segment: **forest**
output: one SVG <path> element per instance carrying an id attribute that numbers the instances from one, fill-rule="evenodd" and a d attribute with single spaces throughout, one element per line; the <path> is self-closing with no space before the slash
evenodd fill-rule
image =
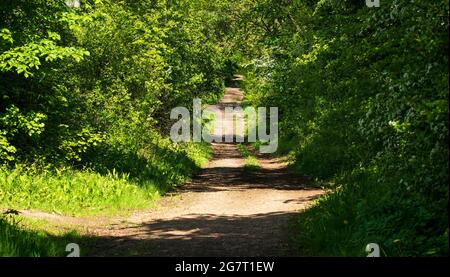
<path id="1" fill-rule="evenodd" d="M 191 109 L 193 98 L 200 98 L 205 106 L 216 104 L 237 81 L 244 92 L 242 106 L 279 108 L 279 149 L 269 158 L 254 153 L 262 143 L 238 144 L 236 150 L 246 164 L 242 174 L 258 176 L 258 183 L 271 185 L 271 171 L 265 169 L 265 159 L 286 158 L 291 182 L 307 179 L 309 184 L 324 191 L 305 208 L 289 215 L 291 254 L 305 256 L 366 256 L 365 248 L 368 243 L 378 243 L 382 256 L 448 256 L 449 220 L 448 213 L 449 187 L 449 102 L 448 42 L 449 1 L 380 0 L 380 7 L 368 7 L 365 0 L 80 0 L 1 0 L 0 9 L 0 256 L 65 256 L 66 243 L 79 242 L 83 250 L 100 239 L 71 225 L 64 228 L 44 218 L 26 215 L 39 213 L 66 218 L 108 218 L 153 209 L 170 194 L 184 188 L 219 153 L 211 144 L 203 142 L 174 142 L 170 140 L 171 110 L 179 105 Z M 208 182 L 229 177 L 226 166 L 216 168 Z M 133 246 L 127 246 L 127 255 L 146 253 Z M 254 224 L 242 223 L 243 228 L 253 228 Z M 232 80 L 238 73 L 244 80 Z M 267 212 L 267 224 L 274 222 Z M 233 218 L 238 224 L 245 218 Z M 259 230 L 248 229 L 256 236 Z"/>

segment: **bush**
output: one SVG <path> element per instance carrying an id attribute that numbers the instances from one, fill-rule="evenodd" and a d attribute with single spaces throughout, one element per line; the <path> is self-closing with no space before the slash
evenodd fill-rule
<path id="1" fill-rule="evenodd" d="M 448 249 L 448 5 L 448 1 L 416 2 L 400 0 L 384 1 L 378 9 L 367 8 L 362 1 L 292 1 L 279 3 L 269 0 L 256 3 L 245 11 L 274 28 L 256 28 L 254 32 L 259 46 L 266 50 L 252 53 L 247 68 L 247 101 L 255 105 L 278 106 L 280 111 L 280 151 L 289 152 L 296 169 L 321 181 L 334 184 L 333 193 L 322 198 L 317 204 L 298 219 L 298 227 L 302 229 L 301 249 L 315 255 L 364 255 L 364 246 L 371 242 L 378 242 L 387 256 L 407 256 L 448 255 Z M 262 51 L 266 57 L 261 60 Z"/>

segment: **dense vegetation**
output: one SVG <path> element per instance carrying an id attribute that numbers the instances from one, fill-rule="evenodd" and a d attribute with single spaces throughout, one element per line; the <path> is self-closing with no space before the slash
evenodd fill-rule
<path id="1" fill-rule="evenodd" d="M 0 2 L 0 208 L 33 209 L 69 214 L 87 214 L 110 213 L 149 206 L 159 195 L 184 182 L 209 156 L 209 146 L 201 144 L 173 144 L 167 136 L 171 108 L 178 106 L 192 107 L 192 98 L 199 97 L 206 103 L 218 99 L 223 92 L 223 78 L 226 74 L 225 56 L 216 39 L 216 35 L 206 27 L 221 19 L 199 6 L 207 4 L 197 1 L 195 5 L 187 1 L 83 1 L 80 9 L 69 8 L 63 0 L 8 0 Z M 6 243 L 2 234 L 0 244 Z M 8 223 L 1 221 L 2 229 Z"/>
<path id="2" fill-rule="evenodd" d="M 3 0 L 0 6 L 0 208 L 30 208 L 69 214 L 96 214 L 145 207 L 160 194 L 184 182 L 209 155 L 209 146 L 202 144 L 173 144 L 168 137 L 170 109 L 177 106 L 191 107 L 193 97 L 201 97 L 204 103 L 217 101 L 223 90 L 223 82 L 238 66 L 245 75 L 246 105 L 277 106 L 280 112 L 280 132 L 279 153 L 290 155 L 294 169 L 315 179 L 332 191 L 296 219 L 298 249 L 304 255 L 360 255 L 368 241 L 380 244 L 384 256 L 448 255 L 448 1 L 381 0 L 380 8 L 368 8 L 363 0 L 276 0 L 240 1 L 100 0 L 82 1 L 81 8 L 71 9 L 61 0 Z M 16 226 L 0 219 L 0 228 L 20 234 Z M 4 233 L 0 232 L 0 245 L 6 240 Z M 240 147 L 249 162 L 248 150 Z"/>
<path id="3" fill-rule="evenodd" d="M 277 1 L 265 0 L 251 5 L 241 24 L 253 30 L 253 59 L 248 61 L 246 90 L 248 102 L 261 106 L 278 106 L 280 110 L 280 151 L 291 153 L 294 168 L 329 185 L 333 192 L 319 200 L 316 205 L 298 218 L 300 248 L 311 255 L 360 255 L 367 242 L 379 242 L 384 255 L 448 255 L 448 49 L 448 1 L 382 0 L 379 8 L 368 8 L 363 1 Z"/>
<path id="4" fill-rule="evenodd" d="M 206 102 L 216 100 L 222 92 L 225 64 L 222 53 L 213 36 L 203 26 L 213 24 L 214 17 L 197 16 L 198 8 L 186 1 L 171 5 L 162 1 L 92 1 L 84 3 L 81 9 L 69 9 L 63 1 L 3 1 L 1 5 L 0 106 L 0 162 L 5 166 L 0 171 L 2 186 L 0 197 L 2 206 L 36 208 L 55 211 L 108 208 L 121 208 L 128 203 L 138 206 L 159 191 L 163 191 L 183 182 L 189 175 L 208 155 L 207 146 L 174 145 L 167 137 L 170 109 L 177 106 L 192 106 L 192 98 L 199 96 Z M 73 205 L 66 205 L 73 198 Z"/>

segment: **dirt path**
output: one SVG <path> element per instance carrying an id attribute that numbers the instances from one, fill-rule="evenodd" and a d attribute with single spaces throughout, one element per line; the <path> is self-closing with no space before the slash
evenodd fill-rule
<path id="1" fill-rule="evenodd" d="M 289 254 L 288 225 L 289 218 L 310 203 L 312 199 L 323 193 L 322 190 L 308 186 L 308 181 L 304 178 L 294 175 L 287 170 L 285 160 L 262 155 L 257 155 L 263 169 L 256 172 L 244 171 L 244 161 L 234 144 L 213 143 L 213 159 L 194 179 L 175 194 L 165 197 L 159 202 L 156 210 L 136 214 L 126 219 L 100 227 L 90 223 L 89 232 L 100 238 L 91 252 L 97 256 L 135 255 L 144 256 L 280 256 Z M 239 104 L 244 94 L 239 88 L 227 88 L 225 95 L 217 107 L 234 106 Z M 225 129 L 229 130 L 232 122 L 224 122 Z"/>
<path id="2" fill-rule="evenodd" d="M 257 172 L 244 171 L 244 161 L 234 144 L 213 143 L 213 158 L 209 163 L 194 179 L 175 195 L 163 198 L 156 211 L 133 215 L 124 222 L 106 230 L 97 230 L 97 234 L 105 238 L 105 245 L 99 243 L 98 255 L 116 255 L 120 254 L 158 256 L 278 256 L 288 254 L 288 221 L 291 216 L 306 206 L 313 199 L 322 193 L 320 189 L 309 187 L 307 180 L 289 173 L 283 160 L 261 155 L 257 155 L 263 169 Z M 240 105 L 244 93 L 238 88 L 227 88 L 224 97 L 217 107 L 222 109 L 226 106 Z M 225 130 L 230 130 L 231 122 L 224 122 Z"/>

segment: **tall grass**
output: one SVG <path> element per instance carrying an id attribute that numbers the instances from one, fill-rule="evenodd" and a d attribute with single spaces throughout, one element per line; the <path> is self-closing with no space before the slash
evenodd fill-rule
<path id="1" fill-rule="evenodd" d="M 65 256 L 65 245 L 75 240 L 78 236 L 76 233 L 72 232 L 59 236 L 53 236 L 42 231 L 28 230 L 24 230 L 20 223 L 15 217 L 0 215 L 0 256 L 5 257 L 14 257 L 18 256 L 23 257 L 37 257 L 60 256 Z"/>
<path id="2" fill-rule="evenodd" d="M 202 144 L 184 146 L 183 153 L 166 152 L 165 158 L 161 155 L 150 160 L 146 159 L 147 164 L 139 168 L 133 160 L 128 164 L 130 168 L 125 169 L 127 164 L 115 169 L 103 172 L 90 169 L 78 170 L 72 168 L 32 169 L 23 165 L 16 165 L 13 169 L 0 168 L 0 208 L 25 209 L 34 209 L 62 214 L 81 215 L 114 214 L 121 212 L 150 207 L 158 197 L 186 181 L 195 169 L 205 162 L 210 154 L 209 146 Z"/>
<path id="3" fill-rule="evenodd" d="M 119 175 L 113 172 L 105 176 L 91 171 L 79 171 L 68 169 L 62 171 L 50 172 L 46 171 L 38 174 L 29 173 L 23 167 L 17 167 L 11 170 L 0 170 L 0 194 L 1 206 L 16 209 L 36 209 L 63 214 L 95 214 L 103 211 L 116 212 L 122 209 L 131 209 L 142 208 L 146 206 L 159 196 L 158 188 L 150 181 L 138 185 L 129 180 L 128 175 Z"/>
<path id="4" fill-rule="evenodd" d="M 300 254 L 310 256 L 366 256 L 365 248 L 368 243 L 376 243 L 380 246 L 381 256 L 448 256 L 449 229 L 440 226 L 448 226 L 448 216 L 444 214 L 436 215 L 439 211 L 439 206 L 431 206 L 418 195 L 411 194 L 407 197 L 398 189 L 393 191 L 389 185 L 376 183 L 370 178 L 361 177 L 343 186 L 337 186 L 333 192 L 319 198 L 313 206 L 296 217 L 294 224 L 296 231 L 295 243 Z"/>
<path id="5" fill-rule="evenodd" d="M 122 214 L 133 210 L 151 207 L 160 196 L 188 180 L 193 172 L 208 160 L 212 150 L 208 144 L 199 144 L 188 144 L 171 147 L 161 147 L 158 154 L 148 155 L 141 153 L 140 159 L 118 160 L 114 167 L 110 171 L 107 167 L 101 168 L 81 169 L 55 167 L 47 168 L 31 165 L 18 164 L 13 168 L 0 167 L 0 208 L 15 209 L 31 209 L 61 214 L 84 216 Z M 4 216 L 0 215 L 0 256 L 65 256 L 65 245 L 77 236 L 76 242 L 85 239 L 73 233 L 55 235 L 35 230 L 31 227 L 19 223 L 14 216 Z"/>

